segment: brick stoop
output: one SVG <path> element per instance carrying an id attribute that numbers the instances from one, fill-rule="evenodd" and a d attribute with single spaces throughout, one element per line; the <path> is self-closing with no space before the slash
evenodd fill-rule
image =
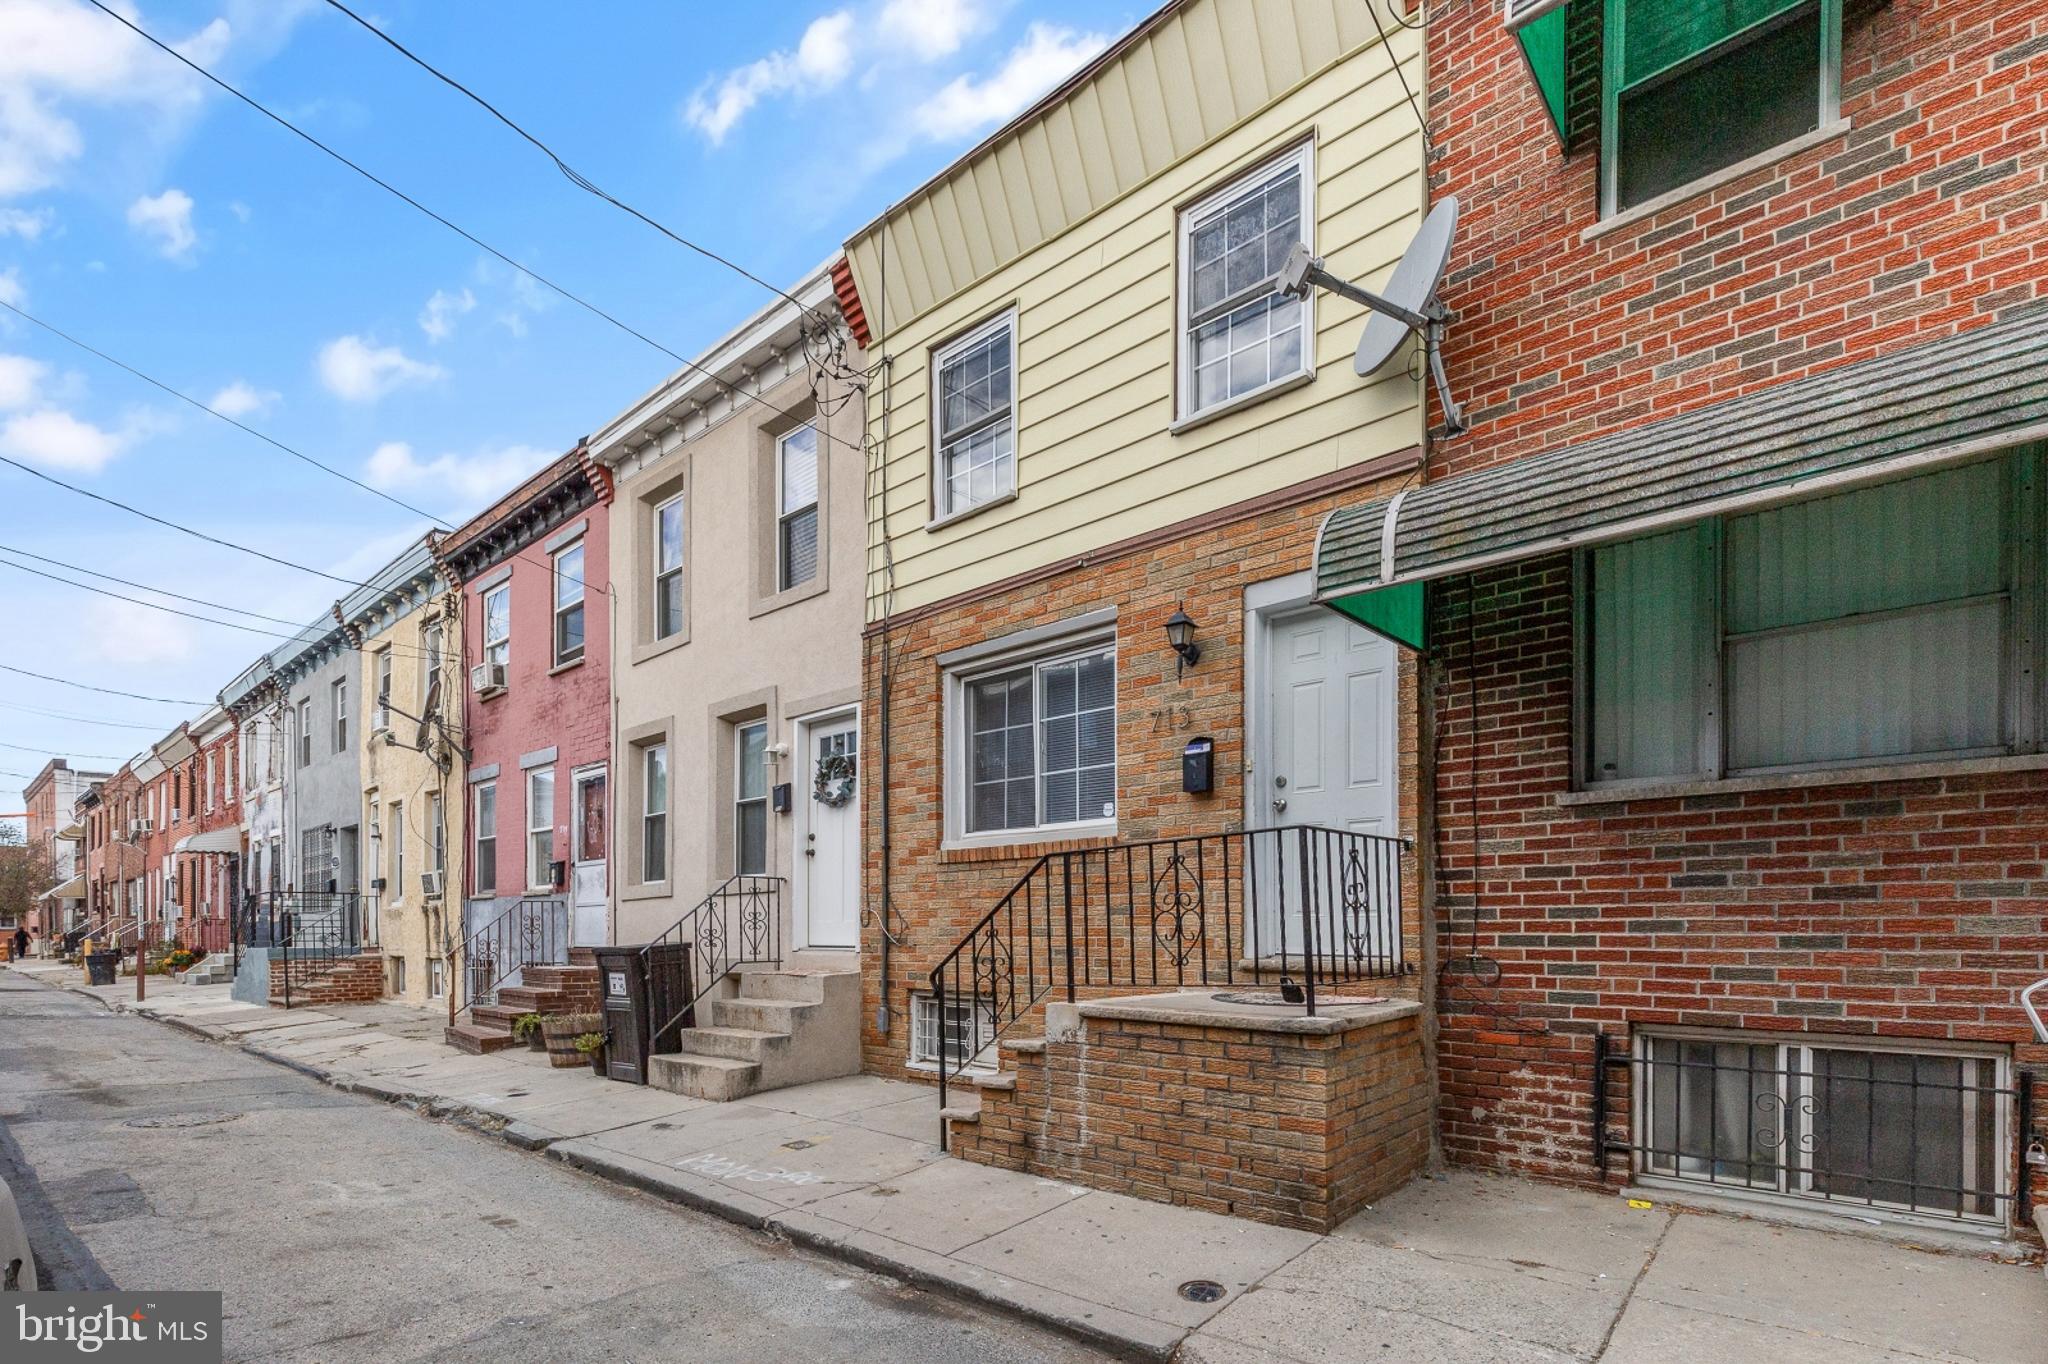
<path id="1" fill-rule="evenodd" d="M 500 988 L 496 1004 L 473 1006 L 462 1020 L 443 1031 L 446 1044 L 470 1054 L 484 1054 L 518 1045 L 510 1030 L 515 1019 L 528 1013 L 547 1015 L 598 1012 L 601 1003 L 600 984 L 594 956 L 588 949 L 572 949 L 568 966 L 527 966 L 521 971 L 522 985 Z"/>
<path id="2" fill-rule="evenodd" d="M 275 960 L 271 967 L 269 1002 L 273 1007 L 297 1007 L 355 1003 L 376 1003 L 383 997 L 385 969 L 381 950 L 372 949 L 354 955 L 318 962 Z M 290 998 L 287 1006 L 285 983 L 287 971 L 290 979 Z"/>

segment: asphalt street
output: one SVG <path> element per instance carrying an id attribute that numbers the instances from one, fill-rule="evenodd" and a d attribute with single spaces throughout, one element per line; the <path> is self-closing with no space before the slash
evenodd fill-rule
<path id="1" fill-rule="evenodd" d="M 614 1187 L 455 1126 L 336 1091 L 270 1062 L 45 986 L 0 973 L 0 1172 L 19 1199 L 46 1289 L 222 1290 L 227 1358 L 246 1361 L 488 1360 L 495 1364 L 595 1361 L 1070 1361 L 1100 1357 L 1054 1336 L 797 1251 L 775 1240 Z"/>

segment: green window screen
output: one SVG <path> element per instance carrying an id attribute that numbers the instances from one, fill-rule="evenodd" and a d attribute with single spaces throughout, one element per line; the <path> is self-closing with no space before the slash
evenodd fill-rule
<path id="1" fill-rule="evenodd" d="M 1569 6 L 1562 6 L 1545 14 L 1518 30 L 1517 36 L 1532 76 L 1560 137 L 1564 136 L 1566 125 L 1566 37 Z"/>
<path id="2" fill-rule="evenodd" d="M 1623 24 L 1621 87 L 1627 89 L 1767 20 L 1799 7 L 1808 0 L 1617 0 Z M 1562 49 L 1562 27 L 1558 43 Z"/>
<path id="3" fill-rule="evenodd" d="M 1593 782 L 1692 775 L 1701 771 L 1700 716 L 1706 689 L 1702 638 L 1711 617 L 1705 591 L 1710 553 L 1701 526 L 1593 549 L 1588 556 L 1590 613 L 1587 634 L 1591 734 L 1586 777 Z"/>

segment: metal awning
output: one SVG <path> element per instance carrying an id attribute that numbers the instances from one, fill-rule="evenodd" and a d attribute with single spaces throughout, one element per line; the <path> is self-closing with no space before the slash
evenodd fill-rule
<path id="1" fill-rule="evenodd" d="M 1315 547 L 1316 599 L 1411 647 L 1423 647 L 1422 583 L 1571 548 L 1624 540 L 1684 523 L 1882 481 L 2048 437 L 2048 312 L 1981 328 L 1767 389 L 1675 418 L 1443 480 L 1328 514 Z"/>
<path id="2" fill-rule="evenodd" d="M 42 893 L 38 898 L 46 900 L 53 899 L 83 899 L 87 890 L 84 876 L 76 876 Z"/>
<path id="3" fill-rule="evenodd" d="M 174 854 L 239 854 L 242 850 L 242 835 L 239 827 L 228 827 L 186 836 L 178 841 L 173 848 Z"/>

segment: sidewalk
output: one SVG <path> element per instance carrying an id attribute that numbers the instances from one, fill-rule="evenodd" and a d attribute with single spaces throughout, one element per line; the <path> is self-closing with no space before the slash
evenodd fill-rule
<path id="1" fill-rule="evenodd" d="M 251 1051 L 339 1087 L 466 1124 L 593 1174 L 915 1283 L 1021 1314 L 1123 1355 L 1229 1364 L 1411 1360 L 1631 1364 L 1761 1357 L 1825 1361 L 1940 1360 L 2011 1364 L 2048 1357 L 2048 1291 L 2038 1269 L 1911 1250 L 1870 1236 L 1631 1205 L 1615 1197 L 1465 1173 L 1418 1182 L 1326 1237 L 1157 1204 L 954 1160 L 937 1149 L 936 1095 L 930 1088 L 863 1075 L 717 1103 L 597 1080 L 586 1070 L 553 1070 L 530 1051 L 468 1056 L 442 1045 L 440 1016 L 389 1004 L 282 1011 L 233 1003 L 224 987 L 153 981 L 139 1009 L 132 983 L 88 989 L 77 971 L 29 961 L 21 973 Z M 1224 1286 L 1220 1302 L 1191 1303 L 1176 1291 L 1197 1278 Z"/>

